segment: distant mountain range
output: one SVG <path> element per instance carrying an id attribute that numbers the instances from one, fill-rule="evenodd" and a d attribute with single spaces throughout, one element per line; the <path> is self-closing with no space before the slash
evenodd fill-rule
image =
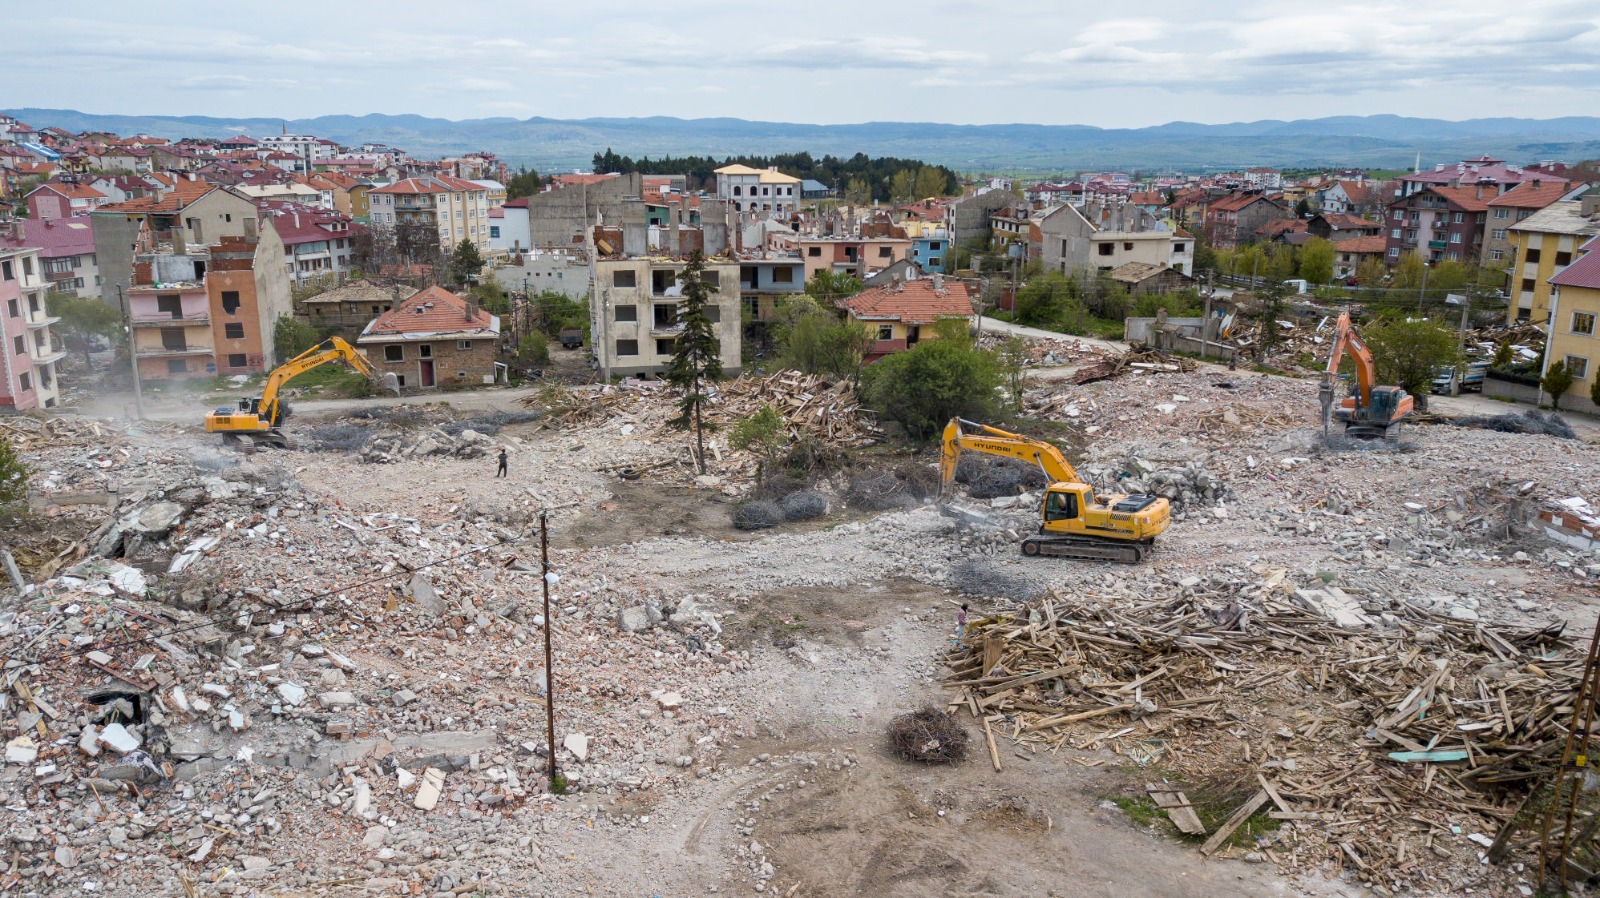
<path id="1" fill-rule="evenodd" d="M 609 147 L 627 156 L 770 154 L 786 152 L 909 157 L 973 172 L 1014 171 L 1048 173 L 1093 169 L 1213 171 L 1250 166 L 1410 168 L 1420 154 L 1424 166 L 1487 154 L 1522 163 L 1550 159 L 1573 161 L 1600 157 L 1600 117 L 1578 116 L 1551 119 L 1491 118 L 1456 121 L 1381 115 L 1207 125 L 1182 121 L 1138 129 L 1106 129 L 1081 125 L 964 125 L 900 122 L 823 125 L 748 121 L 743 119 L 599 118 L 577 120 L 489 118 L 457 121 L 413 115 L 328 116 L 292 120 L 190 116 L 98 115 L 63 109 L 23 108 L 3 110 L 32 126 L 147 134 L 168 138 L 308 133 L 353 145 L 372 142 L 395 145 L 422 159 L 479 150 L 493 152 L 512 165 L 526 164 L 543 173 L 589 168 L 593 154 Z"/>

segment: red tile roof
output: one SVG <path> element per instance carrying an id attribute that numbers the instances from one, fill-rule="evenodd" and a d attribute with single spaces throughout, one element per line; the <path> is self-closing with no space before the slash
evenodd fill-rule
<path id="1" fill-rule="evenodd" d="M 92 229 L 86 218 L 70 218 L 50 221 L 19 219 L 12 222 L 12 226 L 19 226 L 22 231 L 20 236 L 14 235 L 9 229 L 0 228 L 0 247 L 11 248 L 32 247 L 40 249 L 40 256 L 45 259 L 94 253 L 94 246 Z"/>
<path id="2" fill-rule="evenodd" d="M 1560 179 L 1542 179 L 1523 182 L 1512 189 L 1489 201 L 1488 205 L 1492 207 L 1509 207 L 1531 209 L 1542 209 L 1561 198 L 1570 188 L 1570 182 Z"/>
<path id="3" fill-rule="evenodd" d="M 407 178 L 383 187 L 375 188 L 370 192 L 392 194 L 432 194 L 467 191 L 472 192 L 485 192 L 486 188 L 472 182 L 441 174 L 436 174 L 415 178 Z"/>
<path id="4" fill-rule="evenodd" d="M 1339 213 L 1323 214 L 1323 218 L 1333 230 L 1371 229 L 1382 229 L 1382 224 L 1354 215 Z"/>
<path id="5" fill-rule="evenodd" d="M 498 334 L 498 321 L 480 306 L 472 318 L 467 317 L 468 300 L 435 285 L 412 295 L 375 319 L 365 328 L 358 342 L 377 342 L 443 334 L 492 336 Z"/>
<path id="6" fill-rule="evenodd" d="M 1587 252 L 1562 271 L 1549 279 L 1550 284 L 1560 286 L 1572 286 L 1600 290 L 1600 236 L 1587 242 L 1583 247 Z"/>
<path id="7" fill-rule="evenodd" d="M 934 278 L 923 278 L 869 289 L 839 302 L 840 307 L 849 310 L 854 317 L 863 320 L 899 321 L 909 324 L 922 324 L 931 323 L 941 318 L 973 315 L 973 308 L 966 285 L 958 282 L 945 281 L 942 287 L 936 289 Z"/>
<path id="8" fill-rule="evenodd" d="M 87 185 L 80 183 L 67 183 L 56 181 L 49 181 L 39 186 L 34 192 L 41 190 L 48 190 L 69 199 L 107 199 L 105 194 Z"/>
<path id="9" fill-rule="evenodd" d="M 275 231 L 286 246 L 294 246 L 342 238 L 350 238 L 365 232 L 366 228 L 352 222 L 350 217 L 336 211 L 318 208 L 283 200 L 263 200 L 257 204 L 264 214 L 263 218 L 270 217 Z"/>
<path id="10" fill-rule="evenodd" d="M 216 188 L 207 182 L 196 180 L 179 179 L 169 187 L 161 188 L 162 196 L 159 200 L 153 195 L 131 199 L 124 202 L 99 206 L 96 212 L 146 213 L 155 212 L 174 212 L 193 203 Z"/>
<path id="11" fill-rule="evenodd" d="M 1336 252 L 1358 254 L 1383 254 L 1386 249 L 1386 238 L 1380 235 L 1375 235 L 1350 238 L 1333 242 Z"/>

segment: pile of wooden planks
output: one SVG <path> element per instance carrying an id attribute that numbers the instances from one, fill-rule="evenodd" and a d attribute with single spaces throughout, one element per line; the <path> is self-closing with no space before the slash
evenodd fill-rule
<path id="1" fill-rule="evenodd" d="M 1237 826 L 1270 801 L 1269 816 L 1282 824 L 1262 850 L 1283 866 L 1298 868 L 1330 861 L 1384 872 L 1385 882 L 1429 883 L 1437 857 L 1454 850 L 1476 860 L 1482 834 L 1492 835 L 1558 760 L 1584 654 L 1563 637 L 1560 625 L 1529 631 L 1459 620 L 1406 605 L 1388 629 L 1345 630 L 1298 604 L 1282 572 L 1264 572 L 1250 587 L 1190 584 L 1166 598 L 1105 600 L 1057 593 L 1011 611 L 974 622 L 948 660 L 953 710 L 965 709 L 1026 752 L 1110 750 L 1177 783 L 1151 793 L 1160 808 L 1189 808 L 1188 794 L 1224 778 L 1253 783 Z M 1173 823 L 1190 832 L 1196 822 L 1186 815 Z"/>
<path id="2" fill-rule="evenodd" d="M 1080 385 L 1130 374 L 1149 374 L 1191 372 L 1196 369 L 1198 363 L 1185 357 L 1173 356 L 1159 350 L 1144 348 L 1136 348 L 1079 370 L 1070 378 L 1070 382 Z"/>

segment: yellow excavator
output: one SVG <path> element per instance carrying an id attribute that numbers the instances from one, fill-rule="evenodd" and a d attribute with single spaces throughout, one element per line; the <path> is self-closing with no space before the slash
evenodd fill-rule
<path id="1" fill-rule="evenodd" d="M 278 396 L 287 381 L 298 375 L 332 361 L 342 361 L 378 386 L 398 394 L 397 379 L 392 373 L 380 375 L 370 363 L 343 339 L 333 336 L 278 366 L 267 376 L 259 397 L 241 399 L 237 408 L 220 407 L 206 415 L 205 431 L 223 434 L 226 445 L 239 445 L 247 442 L 257 448 L 290 448 L 290 441 L 279 427 L 290 414 L 290 406 Z"/>
<path id="2" fill-rule="evenodd" d="M 1096 497 L 1091 486 L 1081 480 L 1061 452 L 1050 443 L 954 417 L 944 429 L 940 471 L 940 494 L 942 502 L 953 481 L 961 453 L 967 450 L 1023 460 L 1038 465 L 1049 481 L 1041 507 L 1041 523 L 1037 534 L 1028 536 L 1021 544 L 1022 554 L 1134 563 L 1142 561 L 1153 547 L 1154 538 L 1166 530 L 1170 522 L 1170 507 L 1167 499 L 1150 495 L 1112 495 Z"/>

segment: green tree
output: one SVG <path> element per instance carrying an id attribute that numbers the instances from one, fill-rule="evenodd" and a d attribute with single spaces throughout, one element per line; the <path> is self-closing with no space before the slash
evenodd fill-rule
<path id="1" fill-rule="evenodd" d="M 1311 205 L 1307 199 L 1303 197 L 1296 202 L 1294 209 L 1295 217 L 1301 219 L 1309 217 L 1313 211 Z"/>
<path id="2" fill-rule="evenodd" d="M 1402 319 L 1396 318 L 1365 329 L 1362 335 L 1373 356 L 1378 383 L 1398 385 L 1412 395 L 1418 408 L 1425 411 L 1435 369 L 1457 365 L 1462 359 L 1455 330 L 1424 319 Z"/>
<path id="3" fill-rule="evenodd" d="M 470 238 L 463 238 L 453 251 L 450 258 L 449 273 L 454 284 L 463 285 L 474 281 L 481 273 L 484 263 L 475 243 Z"/>
<path id="4" fill-rule="evenodd" d="M 756 413 L 735 423 L 729 435 L 730 445 L 736 449 L 754 451 L 763 462 L 758 469 L 758 481 L 764 478 L 764 473 L 774 465 L 778 454 L 786 443 L 785 422 L 781 414 L 770 404 L 764 404 Z"/>
<path id="5" fill-rule="evenodd" d="M 312 326 L 289 315 L 281 315 L 274 325 L 273 340 L 276 361 L 280 364 L 300 354 L 318 343 L 321 338 L 318 332 Z"/>
<path id="6" fill-rule="evenodd" d="M 844 193 L 844 198 L 849 202 L 856 205 L 865 205 L 870 203 L 873 197 L 871 183 L 864 177 L 853 177 L 847 182 Z"/>
<path id="7" fill-rule="evenodd" d="M 1591 383 L 1590 390 L 1590 396 L 1591 400 L 1595 405 L 1600 406 L 1600 377 L 1595 377 Z"/>
<path id="8" fill-rule="evenodd" d="M 559 337 L 560 331 L 569 327 L 587 328 L 589 321 L 589 311 L 586 304 L 554 291 L 542 291 L 532 301 L 538 317 L 538 328 L 551 338 Z"/>
<path id="9" fill-rule="evenodd" d="M 1559 411 L 1559 403 L 1562 397 L 1572 386 L 1575 380 L 1573 373 L 1564 362 L 1558 362 L 1548 368 L 1540 381 L 1541 388 L 1551 396 L 1551 408 Z"/>
<path id="10" fill-rule="evenodd" d="M 1500 369 L 1510 365 L 1514 359 L 1514 352 L 1510 340 L 1506 338 L 1497 347 L 1491 362 L 1491 368 Z M 1600 384 L 1600 377 L 1595 383 Z"/>
<path id="11" fill-rule="evenodd" d="M 865 353 L 871 346 L 875 336 L 864 327 L 826 308 L 814 298 L 807 296 L 790 297 L 780 303 L 772 328 L 773 340 L 781 366 L 810 374 L 821 374 L 837 379 L 858 380 Z"/>
<path id="12" fill-rule="evenodd" d="M 1359 263 L 1356 272 L 1357 283 L 1365 287 L 1377 287 L 1389 273 L 1387 268 L 1377 256 L 1369 256 Z"/>
<path id="13" fill-rule="evenodd" d="M 56 328 L 66 335 L 76 337 L 80 340 L 86 368 L 90 361 L 90 342 L 93 337 L 104 337 L 115 340 L 122 336 L 121 314 L 119 310 L 100 300 L 91 298 L 81 298 L 66 294 L 52 293 L 47 296 L 46 307 L 49 315 L 61 319 Z"/>
<path id="14" fill-rule="evenodd" d="M 863 396 L 868 406 L 900 425 L 911 439 L 923 443 L 935 436 L 949 419 L 956 416 L 980 419 L 993 415 L 999 390 L 1005 381 L 1001 363 L 993 353 L 976 348 L 970 339 L 941 339 L 921 341 L 911 350 L 890 355 L 868 367 L 863 374 Z"/>
<path id="15" fill-rule="evenodd" d="M 835 272 L 829 269 L 820 269 L 804 286 L 804 293 L 830 304 L 833 300 L 847 298 L 861 292 L 864 283 L 852 274 Z"/>
<path id="16" fill-rule="evenodd" d="M 1424 272 L 1427 267 L 1422 257 L 1416 251 L 1404 253 L 1391 272 L 1392 277 L 1391 285 L 1394 289 L 1404 291 L 1415 291 L 1422 288 Z"/>
<path id="17" fill-rule="evenodd" d="M 1020 414 L 1024 411 L 1025 363 L 1028 357 L 1026 343 L 1020 337 L 1012 336 L 1000 344 L 999 355 L 1008 391 L 1010 394 L 1013 413 Z"/>
<path id="18" fill-rule="evenodd" d="M 1260 334 L 1257 343 L 1257 363 L 1265 364 L 1270 354 L 1280 341 L 1280 328 L 1278 321 L 1282 314 L 1283 305 L 1289 291 L 1288 285 L 1281 280 L 1271 279 L 1259 292 L 1262 301 L 1261 324 Z"/>
<path id="19" fill-rule="evenodd" d="M 13 523 L 27 514 L 27 491 L 31 470 L 22 460 L 13 446 L 4 436 L 0 434 L 0 522 Z"/>
<path id="20" fill-rule="evenodd" d="M 506 181 L 507 200 L 536 195 L 540 190 L 542 182 L 537 172 L 523 166 Z"/>
<path id="21" fill-rule="evenodd" d="M 472 287 L 470 292 L 477 300 L 482 307 L 493 314 L 502 315 L 508 314 L 511 308 L 509 294 L 491 277 Z"/>
<path id="22" fill-rule="evenodd" d="M 1334 245 L 1328 240 L 1314 237 L 1302 247 L 1299 260 L 1300 277 L 1313 286 L 1325 285 L 1333 279 L 1335 255 Z"/>
<path id="23" fill-rule="evenodd" d="M 521 363 L 526 366 L 533 367 L 542 367 L 549 364 L 550 360 L 549 345 L 549 340 L 544 333 L 536 330 L 524 335 L 518 344 L 518 356 Z"/>
<path id="24" fill-rule="evenodd" d="M 890 201 L 898 204 L 912 200 L 916 185 L 916 172 L 908 169 L 895 172 L 891 179 L 890 196 Z"/>
<path id="25" fill-rule="evenodd" d="M 721 379 L 722 373 L 716 329 L 706 310 L 713 292 L 704 277 L 705 261 L 703 254 L 697 249 L 677 277 L 682 296 L 679 318 L 682 328 L 674 343 L 672 359 L 665 376 L 666 380 L 681 392 L 680 415 L 671 422 L 678 427 L 694 427 L 697 447 L 696 460 L 700 475 L 706 473 L 704 432 L 707 428 L 703 413 L 710 399 L 704 388 L 707 382 Z"/>
<path id="26" fill-rule="evenodd" d="M 1059 272 L 1052 271 L 1031 280 L 1018 291 L 1013 301 L 1013 317 L 1017 323 L 1051 328 L 1070 333 L 1082 333 L 1087 323 L 1087 311 L 1081 297 L 1078 281 Z"/>
<path id="27" fill-rule="evenodd" d="M 946 172 L 931 166 L 922 166 L 917 171 L 914 190 L 914 198 L 918 200 L 946 195 L 949 191 L 949 187 Z"/>

